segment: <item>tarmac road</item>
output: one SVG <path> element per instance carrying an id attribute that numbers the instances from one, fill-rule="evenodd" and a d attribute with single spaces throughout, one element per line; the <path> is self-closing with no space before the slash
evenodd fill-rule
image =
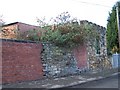
<path id="1" fill-rule="evenodd" d="M 89 82 L 77 85 L 68 87 L 69 88 L 118 88 L 119 87 L 120 89 L 120 82 L 119 84 L 120 76 L 120 75 L 117 75 L 113 76 L 103 79 Z M 119 76 L 119 77 L 118 78 L 118 76 Z"/>

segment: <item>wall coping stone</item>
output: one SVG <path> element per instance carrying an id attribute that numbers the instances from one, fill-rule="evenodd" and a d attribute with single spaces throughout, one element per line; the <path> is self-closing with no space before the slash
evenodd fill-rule
<path id="1" fill-rule="evenodd" d="M 40 43 L 42 42 L 36 41 L 27 40 L 23 40 L 11 39 L 0 39 L 0 42 L 5 41 L 15 42 L 24 43 Z"/>

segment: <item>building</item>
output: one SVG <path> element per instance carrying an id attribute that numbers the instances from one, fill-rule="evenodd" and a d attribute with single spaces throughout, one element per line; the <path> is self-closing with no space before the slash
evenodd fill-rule
<path id="1" fill-rule="evenodd" d="M 2 29 L 0 33 L 0 38 L 7 39 L 17 39 L 20 35 L 21 34 L 25 33 L 26 31 L 33 30 L 38 30 L 39 28 L 39 26 L 36 26 L 23 23 L 19 22 L 15 22 L 13 23 L 7 24 L 2 26 Z"/>

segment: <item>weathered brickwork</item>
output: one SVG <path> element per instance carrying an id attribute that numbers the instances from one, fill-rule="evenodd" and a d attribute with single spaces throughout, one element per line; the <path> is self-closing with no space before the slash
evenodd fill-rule
<path id="1" fill-rule="evenodd" d="M 76 59 L 78 68 L 82 70 L 83 69 L 88 69 L 88 65 L 87 61 L 88 63 L 87 59 L 88 57 L 87 56 L 87 52 L 86 45 L 84 44 L 79 45 L 81 46 L 76 47 L 72 50 L 73 54 Z"/>
<path id="2" fill-rule="evenodd" d="M 4 40 L 1 40 L 0 42 L 2 42 L 2 66 L 1 65 L 0 67 L 2 67 L 2 81 L 4 83 L 11 83 L 23 81 L 35 80 L 43 78 L 43 74 L 44 74 L 42 70 L 43 70 L 42 64 L 41 61 L 41 53 L 42 47 L 41 43 L 35 43 L 31 42 L 33 43 L 27 42 L 22 42 L 18 41 L 20 42 L 6 40 L 8 41 Z"/>
<path id="3" fill-rule="evenodd" d="M 0 83 L 2 83 L 2 56 L 1 58 L 2 54 L 2 42 L 0 42 Z"/>
<path id="4" fill-rule="evenodd" d="M 17 37 L 17 31 L 18 33 L 17 29 L 18 31 L 17 24 L 13 24 L 15 25 L 11 25 L 3 27 L 2 26 L 2 31 L 0 33 L 0 38 L 10 39 L 14 39 L 12 38 L 16 39 Z"/>

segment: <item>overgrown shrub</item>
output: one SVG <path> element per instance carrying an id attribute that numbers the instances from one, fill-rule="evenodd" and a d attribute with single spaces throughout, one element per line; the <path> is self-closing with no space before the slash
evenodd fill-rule
<path id="1" fill-rule="evenodd" d="M 97 31 L 91 26 L 87 25 L 80 25 L 77 23 L 73 24 L 75 23 L 69 23 L 60 25 L 55 26 L 58 27 L 54 30 L 50 29 L 48 29 L 46 33 L 45 33 L 41 36 L 41 40 L 46 42 L 46 41 L 54 43 L 57 45 L 67 47 L 73 47 L 77 45 L 82 44 L 89 40 L 91 40 L 93 42 L 98 35 Z"/>
<path id="2" fill-rule="evenodd" d="M 75 19 L 77 18 L 70 19 L 70 14 L 67 13 L 69 12 L 65 12 L 61 14 L 56 17 L 53 21 L 56 21 L 52 24 L 54 24 L 54 28 L 50 28 L 53 26 L 47 24 L 43 21 L 42 20 L 38 20 L 38 21 L 42 26 L 39 27 L 43 30 L 42 31 L 40 30 L 34 31 L 36 30 L 31 30 L 26 34 L 27 38 L 25 38 L 31 40 L 35 41 L 50 42 L 55 44 L 59 46 L 63 46 L 65 47 L 72 48 L 77 45 L 85 43 L 89 40 L 89 41 L 94 42 L 94 41 L 99 35 L 95 27 L 86 23 L 87 24 L 79 24 L 79 20 Z"/>

